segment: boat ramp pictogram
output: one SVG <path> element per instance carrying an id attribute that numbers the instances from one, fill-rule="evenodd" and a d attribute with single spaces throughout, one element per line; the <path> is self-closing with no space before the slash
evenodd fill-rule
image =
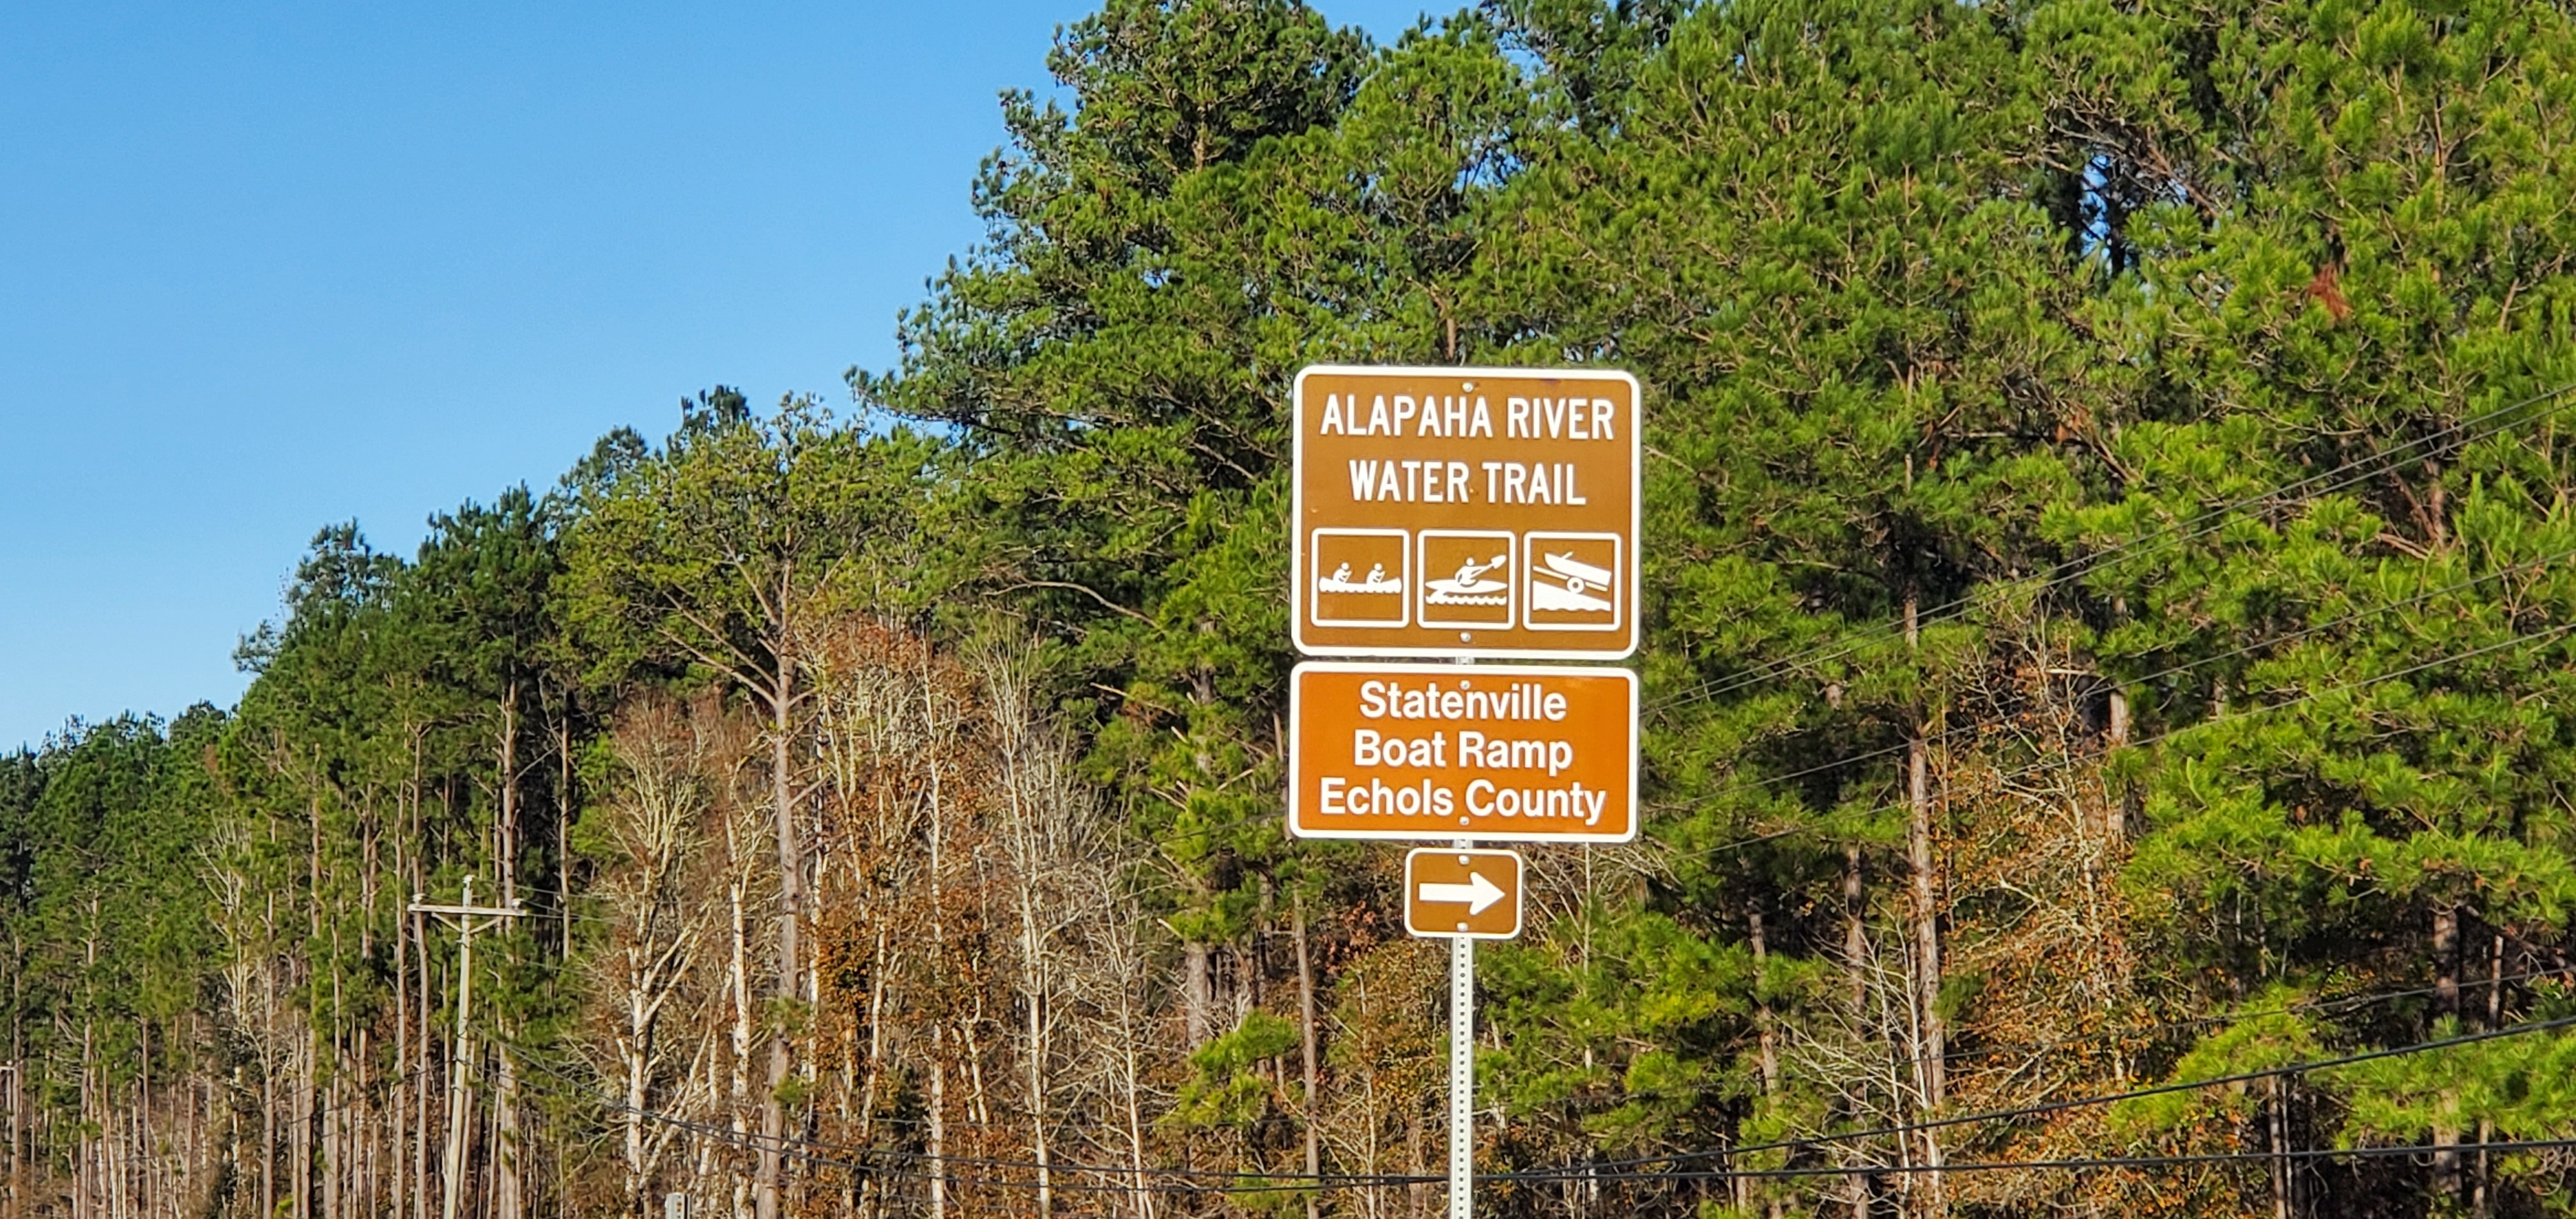
<path id="1" fill-rule="evenodd" d="M 1615 574 L 1604 568 L 1577 560 L 1569 553 L 1546 553 L 1531 583 L 1531 608 L 1539 611 L 1611 613 L 1616 608 L 1610 599 L 1589 595 L 1596 590 L 1606 592 L 1615 587 Z"/>

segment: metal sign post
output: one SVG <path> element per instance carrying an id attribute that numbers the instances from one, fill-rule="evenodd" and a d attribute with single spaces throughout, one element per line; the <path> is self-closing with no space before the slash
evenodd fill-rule
<path id="1" fill-rule="evenodd" d="M 1450 1004 L 1449 1075 L 1450 1113 L 1449 1182 L 1451 1219 L 1472 1219 L 1473 1105 L 1473 1039 L 1474 937 L 1455 936 L 1450 939 Z M 1464 849 L 1472 844 L 1463 840 L 1456 845 Z"/>
<path id="2" fill-rule="evenodd" d="M 1471 1219 L 1474 1091 L 1474 940 L 1513 938 L 1519 934 L 1523 864 L 1515 852 L 1475 849 L 1470 840 L 1459 840 L 1454 848 L 1425 848 L 1410 852 L 1406 860 L 1407 928 L 1415 936 L 1450 940 L 1449 1146 L 1450 1216 L 1454 1219 Z"/>

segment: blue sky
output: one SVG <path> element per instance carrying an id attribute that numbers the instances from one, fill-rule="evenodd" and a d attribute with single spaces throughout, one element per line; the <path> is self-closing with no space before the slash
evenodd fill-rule
<path id="1" fill-rule="evenodd" d="M 681 395 L 718 382 L 740 386 L 758 403 L 803 390 L 843 403 L 842 370 L 891 363 L 894 314 L 922 297 L 922 281 L 980 235 L 967 198 L 974 167 L 1000 140 L 996 92 L 1047 85 L 1042 59 L 1056 26 L 1089 10 L 1076 0 L 896 5 L 120 5 L 15 0 L 0 7 L 0 563 L 0 749 L 39 741 L 66 720 L 234 701 L 245 682 L 229 661 L 237 636 L 276 614 L 281 584 L 319 525 L 355 517 L 378 547 L 409 554 L 428 514 L 524 481 L 542 488 L 613 426 L 666 433 Z M 1392 40 L 1424 6 L 1387 0 L 1324 0 L 1327 15 Z"/>

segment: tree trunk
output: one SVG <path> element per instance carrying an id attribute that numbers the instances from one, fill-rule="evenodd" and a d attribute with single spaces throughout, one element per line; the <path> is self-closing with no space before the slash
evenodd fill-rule
<path id="1" fill-rule="evenodd" d="M 301 1045 L 292 1056 L 293 1070 L 292 1126 L 287 1134 L 290 1158 L 291 1212 L 295 1219 L 313 1219 L 314 1182 L 313 1177 L 313 1132 L 315 1119 L 319 1029 L 308 1008 Z M 321 869 L 322 845 L 322 812 L 318 794 L 308 800 L 307 818 L 309 837 L 307 861 L 307 945 L 321 941 L 320 915 L 323 887 Z M 308 997 L 319 991 L 308 954 L 296 953 Z"/>
<path id="2" fill-rule="evenodd" d="M 2297 1212 L 2295 1193 L 2296 1182 L 2292 1172 L 2292 1162 L 2288 1155 L 2290 1129 L 2286 1080 L 2284 1076 L 2272 1075 L 2268 1083 L 2269 1096 L 2266 1112 L 2272 1155 L 2270 1163 L 2274 1219 L 2295 1219 Z"/>
<path id="3" fill-rule="evenodd" d="M 419 1028 L 411 1057 L 408 1061 L 411 1121 L 411 1149 L 408 1192 L 396 1191 L 396 1219 L 407 1197 L 411 1219 L 426 1219 L 428 1214 L 433 1044 L 430 964 L 427 955 L 425 915 L 410 911 L 403 923 L 413 954 L 412 1005 Z M 403 842 L 424 844 L 421 827 L 423 733 L 416 732 L 413 738 L 414 763 Z M 398 856 L 398 866 L 405 868 L 404 878 L 415 897 L 425 894 L 424 863 L 417 849 Z"/>
<path id="4" fill-rule="evenodd" d="M 138 1091 L 134 1117 L 134 1161 L 139 1169 L 139 1188 L 136 1195 L 137 1205 L 149 1207 L 152 1195 L 151 1170 L 157 1162 L 151 1132 L 151 1025 L 148 1018 L 139 1018 L 137 1023 L 138 1039 Z"/>
<path id="5" fill-rule="evenodd" d="M 1133 936 L 1131 912 L 1105 893 L 1102 908 L 1114 970 L 1116 1030 L 1115 1064 L 1126 1138 L 1134 1219 L 1155 1219 L 1142 1112 L 1146 1070 L 1141 1047 L 1149 1034 L 1139 978 L 1144 968 Z"/>
<path id="6" fill-rule="evenodd" d="M 1946 1089 L 1946 1029 L 1939 1003 L 1943 975 L 1937 864 L 1929 775 L 1928 738 L 1932 730 L 1928 713 L 1917 716 L 1908 738 L 1909 858 L 1916 961 L 1919 1034 L 1916 1061 L 1923 1117 L 1932 1117 L 1944 1104 Z M 1942 1173 L 1935 1171 L 1922 1175 L 1925 1214 L 1938 1217 L 1945 1211 Z M 1918 600 L 1909 592 L 1904 605 L 1905 633 L 1909 650 L 1920 654 Z M 1934 1131 L 1919 1132 L 1924 1165 L 1937 1170 L 1943 1155 Z"/>
<path id="7" fill-rule="evenodd" d="M 731 1103 L 727 1109 L 737 1146 L 741 1146 L 746 1134 L 750 1097 L 749 1069 L 755 1035 L 749 976 L 749 915 L 746 889 L 747 881 L 738 877 L 729 888 L 731 949 L 727 982 L 733 1001 L 733 1022 L 728 1087 Z M 740 1176 L 736 1176 L 735 1219 L 742 1219 L 747 1204 L 756 1205 Z"/>
<path id="8" fill-rule="evenodd" d="M 2493 935 L 2485 1010 L 2485 1028 L 2492 1030 L 2502 1028 L 2503 980 L 2506 942 L 2503 933 Z M 2482 1147 L 2477 1154 L 2471 1209 L 2473 1219 L 2488 1219 L 2492 1212 L 2492 1154 Z M 2478 1142 L 2482 1144 L 2494 1141 L 2494 1129 L 2491 1121 L 2482 1118 L 2479 1125 Z"/>
<path id="9" fill-rule="evenodd" d="M 646 1014 L 641 995 L 630 991 L 624 1097 L 625 1112 L 619 1116 L 623 1134 L 629 1212 L 642 1218 L 649 1215 L 650 1176 L 647 1168 L 644 1126 L 646 1107 L 651 1098 L 646 1081 L 651 1051 L 651 1020 Z"/>
<path id="10" fill-rule="evenodd" d="M 556 751 L 558 763 L 558 785 L 555 792 L 556 832 L 554 847 L 558 910 L 561 925 L 559 950 L 567 959 L 572 955 L 570 876 L 571 868 L 569 830 L 570 810 L 574 796 L 574 770 L 570 732 L 573 711 L 570 692 L 566 692 L 564 709 L 556 721 Z"/>
<path id="11" fill-rule="evenodd" d="M 1767 937 L 1764 917 L 1759 900 L 1747 902 L 1748 941 L 1752 959 L 1758 1058 L 1765 1104 L 1775 1102 L 1781 1088 L 1781 1071 L 1778 1052 L 1778 1034 L 1767 994 Z M 1749 1211 L 1755 1178 L 1739 1176 L 1738 1207 Z M 1775 1196 L 1768 1202 L 1767 1213 L 1771 1219 L 1781 1219 L 1784 1203 Z"/>
<path id="12" fill-rule="evenodd" d="M 319 1108 L 323 1184 L 320 1193 L 325 1219 L 341 1219 L 342 1181 L 347 1165 L 341 1142 L 345 1127 L 342 1117 L 341 1091 L 336 1061 L 338 1057 L 335 1046 L 333 1056 L 335 1068 L 320 1095 Z"/>
<path id="13" fill-rule="evenodd" d="M 2107 701 L 2106 745 L 2113 750 L 2128 745 L 2133 731 L 2132 707 L 2125 688 L 2115 684 L 2110 690 Z M 2126 839 L 2130 793 L 2123 791 L 2105 792 L 2105 826 L 2108 838 L 2115 846 Z M 2112 612 L 2115 623 L 2127 619 L 2127 603 L 2125 598 L 2114 598 Z"/>
<path id="14" fill-rule="evenodd" d="M 276 1216 L 277 1104 L 276 1076 L 279 1068 L 276 1058 L 274 1038 L 277 1030 L 275 962 L 269 961 L 262 964 L 262 976 L 265 993 L 262 1013 L 261 1068 L 260 1212 L 263 1219 Z M 272 897 L 265 922 L 268 933 L 264 944 L 274 945 L 274 903 Z"/>
<path id="15" fill-rule="evenodd" d="M 1032 1157 L 1036 1165 L 1036 1198 L 1040 1219 L 1051 1219 L 1054 1212 L 1054 1196 L 1048 1135 L 1048 1041 L 1046 1011 L 1048 988 L 1044 973 L 1045 946 L 1038 932 L 1034 894 L 1024 876 L 1021 909 L 1024 967 L 1027 971 L 1027 993 L 1024 997 L 1027 1078 Z"/>
<path id="16" fill-rule="evenodd" d="M 518 1108 L 518 1081 L 513 1051 L 505 1039 L 514 1033 L 506 1008 L 496 1006 L 493 1017 L 497 1030 L 495 1043 L 493 1168 L 494 1178 L 493 1216 L 497 1219 L 523 1219 L 523 1151 Z M 519 907 L 519 874 L 523 829 L 518 737 L 519 684 L 514 679 L 505 684 L 498 745 L 500 808 L 496 854 L 504 909 Z M 517 940 L 509 938 L 500 945 L 513 964 L 518 958 Z"/>
<path id="17" fill-rule="evenodd" d="M 357 1108 L 354 1142 L 358 1157 L 355 1199 L 358 1215 L 366 1219 L 375 1219 L 378 1209 L 376 1204 L 382 1166 L 377 1138 L 382 1116 L 375 1086 L 371 1030 L 359 1030 L 355 1061 L 358 1074 L 353 1094 Z"/>
<path id="18" fill-rule="evenodd" d="M 1153 1219 L 1154 1213 L 1142 1119 L 1143 1071 L 1135 1041 L 1131 1039 L 1123 1043 L 1122 1097 L 1135 1209 L 1138 1219 Z"/>
<path id="19" fill-rule="evenodd" d="M 2459 981 L 2461 960 L 2458 907 L 2443 903 L 2432 912 L 2432 948 L 2435 972 L 2435 1009 L 2437 1017 L 2451 1021 L 2455 1032 L 2461 1010 Z M 2433 1189 L 2439 1198 L 2457 1199 L 2464 1188 L 2461 1154 L 2452 1148 L 2458 1141 L 2458 1129 L 2438 1124 L 2432 1130 L 2432 1141 L 2436 1149 L 2432 1156 Z"/>
<path id="20" fill-rule="evenodd" d="M 352 1148 L 355 1155 L 353 1197 L 359 1219 L 375 1219 L 379 1167 L 376 1138 L 381 1124 L 371 1026 L 363 1023 L 356 1030 L 356 1049 L 351 1061 L 354 1080 L 351 1092 L 353 1111 L 350 1117 Z M 381 834 L 372 801 L 362 826 L 359 961 L 375 961 L 374 948 L 382 882 Z M 398 997 L 402 988 L 398 964 L 391 985 Z"/>
<path id="21" fill-rule="evenodd" d="M 861 1146 L 874 1146 L 879 1093 L 884 1076 L 886 1009 L 890 991 L 889 970 L 891 959 L 890 930 L 880 921 L 875 937 L 869 978 L 867 1063 L 860 1099 L 859 1125 Z M 871 1215 L 881 1211 L 883 1185 L 877 1174 L 866 1174 L 862 1200 L 869 1205 Z"/>
<path id="22" fill-rule="evenodd" d="M 414 914 L 411 929 L 417 968 L 415 979 L 415 1009 L 419 1014 L 420 1031 L 411 1080 L 415 1121 L 412 1130 L 412 1181 L 411 1210 L 413 1219 L 427 1219 L 430 1175 L 431 1104 L 435 1037 L 431 1026 L 430 973 L 426 952 L 424 916 Z M 422 883 L 420 860 L 413 858 L 415 889 Z"/>
<path id="23" fill-rule="evenodd" d="M 778 952 L 775 994 L 790 1007 L 799 996 L 802 855 L 794 818 L 791 734 L 795 696 L 793 658 L 782 647 L 776 657 L 772 695 L 771 785 L 776 829 L 779 876 Z M 780 1097 L 792 1069 L 792 1052 L 786 1028 L 770 1030 L 766 1088 L 760 1102 L 762 1139 L 758 1155 L 755 1188 L 756 1219 L 778 1219 L 785 1130 L 784 1107 Z"/>
<path id="24" fill-rule="evenodd" d="M 400 1132 L 410 1127 L 414 1119 L 408 1110 L 411 1090 L 405 1086 L 404 1075 L 411 1070 L 410 938 L 409 929 L 412 916 L 407 913 L 394 921 L 393 974 L 391 981 L 396 1018 L 395 1035 L 394 1074 L 390 1080 L 392 1108 L 391 1139 L 391 1176 L 388 1196 L 393 1204 L 395 1219 L 400 1219 L 408 1189 L 420 1188 L 408 1179 L 407 1165 L 401 1153 Z M 398 879 L 407 875 L 405 852 L 401 840 L 397 839 L 394 869 Z"/>
<path id="25" fill-rule="evenodd" d="M 291 1212 L 296 1219 L 313 1219 L 314 1182 L 313 1175 L 313 1130 L 316 1104 L 315 1071 L 315 1034 L 308 1023 L 303 1043 L 293 1056 L 293 1096 L 290 1109 L 292 1124 L 288 1133 L 288 1153 L 291 1159 L 289 1178 L 293 1194 Z"/>
<path id="26" fill-rule="evenodd" d="M 95 1068 L 92 1060 L 93 1032 L 89 1020 L 84 1016 L 81 1041 L 79 1109 L 83 1132 L 78 1140 L 75 1152 L 72 1207 L 73 1219 L 95 1219 L 93 1184 L 98 1140 L 85 1132 L 98 1126 L 98 1105 L 94 1093 Z"/>
<path id="27" fill-rule="evenodd" d="M 1298 979 L 1301 1038 L 1301 1065 L 1304 1091 L 1301 1108 L 1304 1131 L 1304 1167 L 1309 1180 L 1304 1195 L 1307 1219 L 1317 1219 L 1319 1204 L 1317 1184 L 1320 1173 L 1320 1135 L 1316 1115 L 1319 1085 L 1315 982 L 1311 958 L 1308 927 L 1302 893 L 1292 900 L 1292 930 Z"/>
<path id="28" fill-rule="evenodd" d="M 518 1081 L 513 1052 L 506 1043 L 495 1041 L 493 1147 L 495 1190 L 492 1213 L 496 1219 L 524 1219 L 524 1148 L 519 1109 Z"/>
<path id="29" fill-rule="evenodd" d="M 1188 1048 L 1194 1050 L 1214 1036 L 1213 987 L 1210 964 L 1210 947 L 1204 944 L 1192 942 L 1183 945 L 1184 963 L 1183 995 L 1184 1011 L 1184 1029 Z"/>
<path id="30" fill-rule="evenodd" d="M 1869 951 L 1865 923 L 1866 908 L 1862 848 L 1857 842 L 1846 844 L 1842 892 L 1844 908 L 1845 936 L 1844 947 L 1848 1007 L 1855 1033 L 1867 1027 L 1867 980 L 1866 963 Z M 1870 1219 L 1872 1207 L 1867 1175 L 1854 1173 L 1848 1179 L 1851 1219 Z M 1847 1152 L 1854 1160 L 1866 1158 L 1864 1151 L 1855 1147 Z"/>
<path id="31" fill-rule="evenodd" d="M 26 1161 L 29 1135 L 25 1101 L 24 1073 L 25 1069 L 23 956 L 14 940 L 11 946 L 10 1012 L 11 1016 L 9 1070 L 5 1079 L 5 1092 L 9 1106 L 9 1124 L 7 1128 L 6 1180 L 9 1191 L 9 1219 L 26 1219 L 28 1182 Z"/>
<path id="32" fill-rule="evenodd" d="M 940 764 L 935 745 L 929 761 L 930 801 L 928 812 L 928 879 L 932 969 L 943 972 L 947 969 L 944 870 L 945 809 Z M 948 1199 L 948 1162 L 946 1158 L 946 1105 L 947 1059 L 944 1021 L 935 1017 L 932 1030 L 931 1092 L 927 1114 L 931 1144 L 929 1198 L 931 1219 L 945 1219 Z M 925 719 L 935 734 L 936 713 L 926 673 L 921 687 Z"/>

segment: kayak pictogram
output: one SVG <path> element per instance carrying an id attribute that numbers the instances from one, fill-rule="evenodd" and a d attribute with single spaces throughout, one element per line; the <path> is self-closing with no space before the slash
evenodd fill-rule
<path id="1" fill-rule="evenodd" d="M 1472 559 L 1462 562 L 1453 577 L 1426 581 L 1425 601 L 1430 604 L 1496 606 L 1508 604 L 1509 585 L 1502 580 L 1485 579 L 1486 573 L 1509 567 L 1508 555 L 1496 555 L 1482 562 Z"/>
<path id="2" fill-rule="evenodd" d="M 1426 530 L 1417 535 L 1416 575 L 1418 618 L 1424 625 L 1472 629 L 1508 627 L 1515 622 L 1520 602 L 1521 573 L 1526 565 L 1514 534 L 1497 531 L 1465 530 Z"/>

